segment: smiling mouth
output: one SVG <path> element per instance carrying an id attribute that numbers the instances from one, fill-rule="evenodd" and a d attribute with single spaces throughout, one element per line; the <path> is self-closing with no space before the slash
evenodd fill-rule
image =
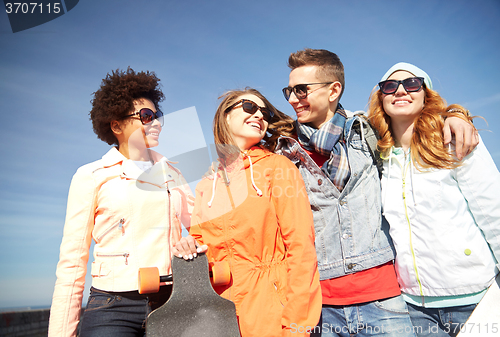
<path id="1" fill-rule="evenodd" d="M 393 101 L 393 105 L 406 105 L 412 103 L 406 100 L 399 100 L 394 102 Z"/>
<path id="2" fill-rule="evenodd" d="M 154 136 L 158 137 L 159 136 L 159 132 L 146 132 L 146 136 Z"/>
<path id="3" fill-rule="evenodd" d="M 309 114 L 310 112 L 309 106 L 302 106 L 300 107 L 294 108 L 295 112 L 297 117 L 300 117 L 306 114 Z"/>
<path id="4" fill-rule="evenodd" d="M 263 129 L 262 128 L 260 124 L 256 122 L 251 122 L 249 123 L 248 124 L 248 125 L 259 130 L 259 131 Z"/>

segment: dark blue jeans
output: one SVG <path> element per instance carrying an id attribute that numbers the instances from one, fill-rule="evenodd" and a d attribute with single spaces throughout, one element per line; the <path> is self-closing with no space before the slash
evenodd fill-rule
<path id="1" fill-rule="evenodd" d="M 352 336 L 363 337 L 373 336 L 396 337 L 415 337 L 407 306 L 401 295 L 398 296 L 371 302 L 347 306 L 337 306 L 323 305 L 320 322 L 311 335 L 311 337 L 348 337 Z"/>
<path id="2" fill-rule="evenodd" d="M 171 294 L 172 286 L 162 286 L 158 293 L 141 295 L 137 291 L 123 292 L 108 292 L 96 289 L 92 287 L 88 303 L 81 320 L 80 337 L 113 337 L 117 336 L 130 337 L 145 336 L 145 329 L 146 319 L 150 312 L 162 305 L 167 301 Z"/>
<path id="3" fill-rule="evenodd" d="M 462 306 L 439 308 L 425 308 L 408 303 L 409 313 L 417 335 L 419 337 L 441 337 L 456 336 L 460 331 L 475 308 L 476 304 Z"/>

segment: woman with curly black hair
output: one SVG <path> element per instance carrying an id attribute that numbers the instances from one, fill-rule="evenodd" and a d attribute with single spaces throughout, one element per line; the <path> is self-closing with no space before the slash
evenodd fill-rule
<path id="1" fill-rule="evenodd" d="M 81 308 L 87 264 L 92 238 L 95 243 L 91 270 L 92 286 L 88 304 L 82 318 L 80 336 L 143 336 L 146 317 L 150 312 L 164 303 L 171 294 L 171 285 L 162 284 L 159 293 L 144 295 L 138 293 L 138 269 L 144 267 L 157 267 L 162 275 L 171 273 L 171 246 L 181 238 L 181 224 L 189 226 L 193 200 L 191 192 L 181 173 L 169 164 L 166 158 L 150 149 L 157 145 L 163 122 L 163 114 L 159 109 L 159 102 L 165 98 L 159 87 L 159 80 L 153 72 L 136 72 L 129 68 L 125 71 L 115 70 L 103 79 L 100 89 L 94 93 L 90 115 L 94 131 L 101 140 L 113 146 L 101 159 L 79 168 L 73 177 L 69 193 L 66 217 L 50 317 L 49 336 L 76 336 Z"/>

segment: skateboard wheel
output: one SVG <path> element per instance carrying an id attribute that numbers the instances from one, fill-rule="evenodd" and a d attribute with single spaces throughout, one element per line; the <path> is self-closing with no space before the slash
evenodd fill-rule
<path id="1" fill-rule="evenodd" d="M 215 261 L 217 262 L 212 262 L 210 263 L 212 278 L 212 284 L 215 286 L 229 285 L 231 279 L 231 275 L 229 265 L 227 261 Z"/>
<path id="2" fill-rule="evenodd" d="M 160 285 L 160 278 L 159 271 L 157 267 L 148 267 L 146 268 L 140 268 L 138 274 L 138 290 L 140 294 L 155 293 L 159 291 Z"/>

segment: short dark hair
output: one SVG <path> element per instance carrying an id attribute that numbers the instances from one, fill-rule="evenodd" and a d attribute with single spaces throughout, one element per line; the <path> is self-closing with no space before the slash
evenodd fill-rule
<path id="1" fill-rule="evenodd" d="M 305 49 L 290 54 L 288 61 L 288 65 L 292 70 L 299 67 L 311 65 L 318 66 L 318 70 L 317 75 L 320 80 L 325 82 L 332 81 L 340 81 L 342 88 L 339 98 L 342 96 L 345 86 L 344 67 L 340 59 L 336 54 L 324 49 L 315 49 L 305 48 Z"/>
<path id="2" fill-rule="evenodd" d="M 145 71 L 136 72 L 128 66 L 126 71 L 118 69 L 107 74 L 101 83 L 100 89 L 93 93 L 94 97 L 91 101 L 92 108 L 89 114 L 91 119 L 94 131 L 99 138 L 110 145 L 118 143 L 117 139 L 111 129 L 111 122 L 115 120 L 120 120 L 125 115 L 134 109 L 133 101 L 142 98 L 149 99 L 159 110 L 159 102 L 164 99 L 164 95 L 160 89 L 160 80 L 154 72 Z"/>

